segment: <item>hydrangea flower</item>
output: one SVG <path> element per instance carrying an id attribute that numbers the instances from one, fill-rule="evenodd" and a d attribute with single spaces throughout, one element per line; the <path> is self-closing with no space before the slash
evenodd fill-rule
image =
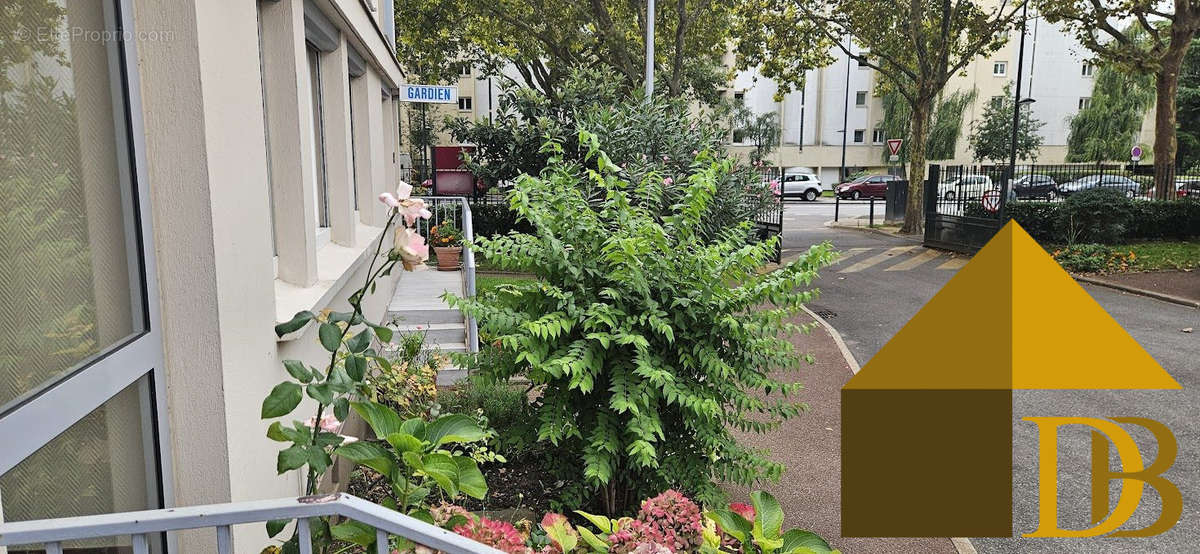
<path id="1" fill-rule="evenodd" d="M 703 543 L 703 526 L 701 512 L 697 505 L 677 491 L 669 490 L 657 496 L 643 501 L 636 520 L 632 520 L 610 535 L 610 553 L 615 554 L 630 554 L 646 543 L 653 543 L 672 552 L 691 551 Z"/>
<path id="2" fill-rule="evenodd" d="M 532 554 L 532 550 L 526 544 L 526 539 L 511 523 L 494 520 L 484 517 L 480 517 L 466 524 L 457 526 L 452 530 L 458 534 L 473 540 L 511 554 Z"/>

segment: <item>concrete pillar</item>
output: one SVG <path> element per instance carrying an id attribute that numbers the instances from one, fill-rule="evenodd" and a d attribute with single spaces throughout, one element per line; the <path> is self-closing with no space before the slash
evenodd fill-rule
<path id="1" fill-rule="evenodd" d="M 334 51 L 321 54 L 321 74 L 323 98 L 324 159 L 328 188 L 329 218 L 331 241 L 346 246 L 355 246 L 356 225 L 354 210 L 354 173 L 353 160 L 349 80 L 348 47 L 345 35 L 339 35 L 338 47 Z"/>
<path id="2" fill-rule="evenodd" d="M 300 286 L 311 286 L 317 282 L 316 249 L 317 204 L 313 192 L 316 186 L 316 177 L 312 168 L 312 138 L 305 125 L 311 118 L 311 99 L 302 0 L 283 0 L 260 3 L 262 37 L 263 81 L 271 85 L 263 92 L 266 98 L 274 221 L 278 262 L 278 275 L 281 280 Z"/>
<path id="3" fill-rule="evenodd" d="M 366 73 L 350 81 L 350 99 L 353 106 L 352 114 L 353 122 L 354 175 L 358 198 L 358 218 L 362 223 L 370 225 L 383 225 L 373 221 L 379 205 L 375 198 L 378 194 L 375 189 L 373 168 L 379 156 L 371 147 L 372 140 L 371 133 L 372 126 L 369 105 L 374 102 L 374 96 L 369 91 L 378 90 L 378 85 L 372 88 L 370 84 L 373 74 L 369 69 Z"/>
<path id="4" fill-rule="evenodd" d="M 398 174 L 396 162 L 398 142 L 398 115 L 394 97 L 388 95 L 382 97 L 381 105 L 383 112 L 385 154 L 383 158 L 385 169 L 385 190 L 392 190 L 397 186 Z"/>
<path id="5" fill-rule="evenodd" d="M 366 80 L 365 103 L 365 110 L 368 120 L 368 130 L 369 140 L 367 145 L 372 153 L 370 166 L 371 178 L 371 184 L 374 196 L 386 191 L 394 191 L 395 186 L 388 186 L 386 182 L 387 177 L 385 163 L 387 157 L 385 113 L 381 99 L 381 79 L 374 71 L 368 70 L 362 78 Z M 368 210 L 370 217 L 367 223 L 374 226 L 382 227 L 387 221 L 386 206 L 376 201 Z"/>

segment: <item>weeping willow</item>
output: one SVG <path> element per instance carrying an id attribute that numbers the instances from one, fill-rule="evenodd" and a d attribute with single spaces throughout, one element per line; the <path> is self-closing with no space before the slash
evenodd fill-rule
<path id="1" fill-rule="evenodd" d="M 953 158 L 956 150 L 956 145 L 962 130 L 962 116 L 966 108 L 974 102 L 978 92 L 973 88 L 969 90 L 959 90 L 943 96 L 933 112 L 926 143 L 928 160 L 941 160 Z M 882 99 L 884 114 L 881 124 L 886 136 L 892 138 L 908 136 L 911 119 L 911 109 L 906 100 L 898 92 L 888 91 L 883 94 Z M 901 163 L 907 163 L 907 149 L 901 149 Z M 883 151 L 883 160 L 887 162 L 890 152 Z"/>
<path id="2" fill-rule="evenodd" d="M 1100 162 L 1126 159 L 1141 129 L 1145 113 L 1155 101 L 1154 75 L 1141 75 L 1124 72 L 1109 66 L 1101 66 L 1096 69 L 1091 104 L 1069 119 L 1068 153 L 1066 158 L 1068 162 Z"/>

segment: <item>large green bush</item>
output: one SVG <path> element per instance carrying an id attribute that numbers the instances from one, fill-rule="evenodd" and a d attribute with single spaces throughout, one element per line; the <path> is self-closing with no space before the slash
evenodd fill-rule
<path id="1" fill-rule="evenodd" d="M 542 395 L 531 407 L 539 441 L 555 444 L 556 456 L 596 495 L 601 507 L 614 514 L 637 498 L 674 487 L 710 502 L 722 496 L 717 481 L 745 483 L 778 476 L 783 467 L 735 440 L 733 429 L 763 432 L 802 410 L 792 397 L 801 385 L 778 380 L 775 371 L 794 369 L 803 358 L 785 338 L 805 328 L 787 322 L 814 293 L 802 290 L 833 257 L 830 245 L 817 246 L 776 272 L 758 274 L 775 247 L 774 241 L 747 245 L 748 222 L 709 241 L 700 236 L 701 219 L 709 212 L 719 183 L 733 170 L 733 162 L 702 151 L 677 203 L 664 215 L 647 208 L 663 202 L 661 176 L 652 173 L 632 184 L 600 149 L 598 138 L 583 131 L 587 168 L 566 156 L 559 142 L 546 143 L 550 161 L 540 177 L 521 177 L 510 194 L 510 207 L 534 226 L 534 233 L 475 239 L 475 249 L 500 266 L 531 270 L 539 279 L 502 286 L 486 297 L 450 298 L 451 303 L 482 322 L 481 336 L 512 356 L 512 363 L 479 368 L 484 376 L 500 380 L 525 375 Z"/>
<path id="2" fill-rule="evenodd" d="M 1121 194 L 1107 194 L 1100 201 L 1086 197 L 1076 198 L 1074 203 L 1062 202 L 1017 202 L 1006 205 L 1006 217 L 1017 221 L 1034 239 L 1046 244 L 1072 244 L 1070 214 L 1075 213 L 1077 222 L 1075 242 L 1083 241 L 1116 243 L 1149 239 L 1166 239 L 1183 240 L 1200 237 L 1200 201 L 1193 199 L 1166 201 L 1130 201 Z M 1117 236 L 1100 239 L 1104 232 L 1097 232 L 1088 226 L 1102 227 L 1104 223 L 1096 222 L 1087 223 L 1094 213 L 1102 219 L 1110 219 L 1122 222 L 1123 229 Z"/>
<path id="3" fill-rule="evenodd" d="M 1132 200 L 1126 198 L 1124 190 L 1097 187 L 1079 192 L 1068 197 L 1064 203 L 1060 213 L 1063 229 L 1070 244 L 1081 242 L 1114 243 L 1125 236 L 1132 216 Z"/>

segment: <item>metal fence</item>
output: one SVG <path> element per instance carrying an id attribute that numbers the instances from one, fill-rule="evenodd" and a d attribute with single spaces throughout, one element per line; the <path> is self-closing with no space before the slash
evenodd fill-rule
<path id="1" fill-rule="evenodd" d="M 40 545 L 49 554 L 63 554 L 63 542 L 114 537 L 130 537 L 133 554 L 150 554 L 153 543 L 161 541 L 164 533 L 192 529 L 215 528 L 217 553 L 228 554 L 233 551 L 231 526 L 275 520 L 292 520 L 296 522 L 300 554 L 312 554 L 309 518 L 336 517 L 359 522 L 375 529 L 375 553 L 386 554 L 391 551 L 389 540 L 391 536 L 399 536 L 438 551 L 454 554 L 502 554 L 500 551 L 401 513 L 347 494 L 326 495 L 163 509 L 54 519 L 0 523 L 0 547 L 22 545 Z M 241 552 L 257 551 L 258 547 L 239 546 Z"/>

